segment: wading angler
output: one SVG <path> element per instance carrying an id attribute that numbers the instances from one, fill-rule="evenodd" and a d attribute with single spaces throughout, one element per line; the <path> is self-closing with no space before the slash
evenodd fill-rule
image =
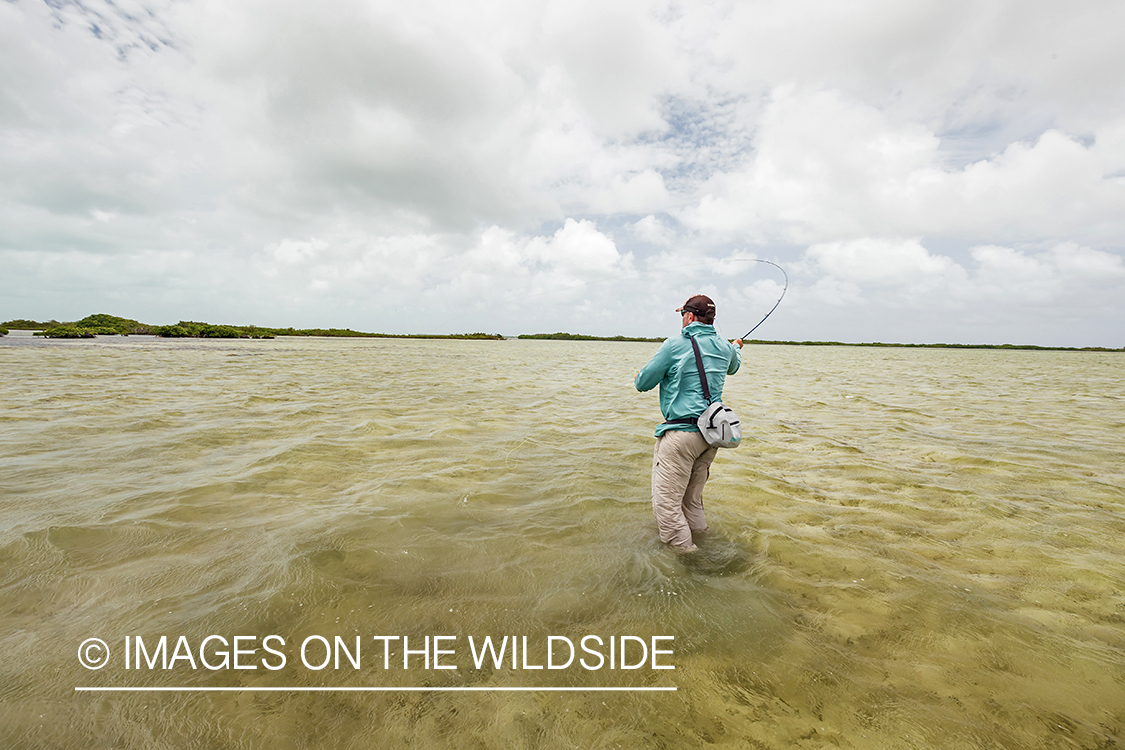
<path id="1" fill-rule="evenodd" d="M 692 536 L 708 530 L 703 508 L 703 490 L 718 447 L 735 447 L 741 439 L 741 429 L 737 419 L 721 402 L 724 379 L 740 368 L 742 339 L 736 339 L 732 345 L 714 331 L 715 303 L 706 295 L 694 295 L 677 312 L 682 316 L 680 335 L 669 337 L 636 377 L 635 386 L 638 391 L 647 391 L 659 385 L 659 401 L 665 421 L 656 427 L 651 483 L 653 509 L 661 541 L 671 545 L 678 552 L 692 552 L 698 549 Z"/>

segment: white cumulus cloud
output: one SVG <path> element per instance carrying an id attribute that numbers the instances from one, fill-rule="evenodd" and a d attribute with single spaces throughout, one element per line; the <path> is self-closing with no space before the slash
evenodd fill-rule
<path id="1" fill-rule="evenodd" d="M 1011 321 L 994 335 L 1084 343 L 1122 343 L 1125 303 L 1111 294 L 1125 251 L 1125 54 L 1117 38 L 1125 20 L 1122 3 L 896 2 L 891 0 L 679 3 L 661 0 L 447 2 L 248 0 L 18 0 L 0 8 L 0 316 L 72 319 L 100 310 L 159 323 L 181 318 L 398 330 L 438 327 L 489 297 L 537 293 L 542 304 L 509 321 L 545 329 L 600 325 L 604 333 L 664 334 L 666 310 L 691 291 L 710 287 L 737 306 L 756 307 L 775 290 L 713 262 L 728 257 L 772 258 L 791 270 L 791 294 L 763 332 L 780 338 L 951 339 L 993 335 L 958 323 L 980 311 L 979 298 L 998 300 L 989 319 Z M 668 262 L 697 268 L 651 271 Z M 412 317 L 395 311 L 421 300 Z"/>

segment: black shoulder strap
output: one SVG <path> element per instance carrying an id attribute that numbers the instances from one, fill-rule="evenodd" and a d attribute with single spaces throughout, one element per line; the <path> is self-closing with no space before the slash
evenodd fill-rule
<path id="1" fill-rule="evenodd" d="M 691 342 L 704 395 L 709 406 L 711 403 L 711 396 L 703 364 L 700 350 L 694 338 L 688 337 Z M 690 424 L 694 425 L 697 421 L 697 417 L 685 417 L 687 418 L 672 419 L 666 420 L 664 424 Z"/>
<path id="2" fill-rule="evenodd" d="M 703 364 L 701 353 L 697 343 L 693 337 L 689 337 L 693 349 L 699 375 L 705 399 L 708 404 L 712 403 L 711 396 Z"/>

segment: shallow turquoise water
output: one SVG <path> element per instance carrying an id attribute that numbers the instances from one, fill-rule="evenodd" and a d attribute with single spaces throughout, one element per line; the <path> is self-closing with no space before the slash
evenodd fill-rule
<path id="1" fill-rule="evenodd" d="M 279 339 L 253 342 L 169 341 L 135 338 L 0 346 L 0 497 L 0 737 L 11 747 L 721 747 L 1113 747 L 1125 733 L 1125 392 L 1121 354 L 759 346 L 747 349 L 744 370 L 728 380 L 726 397 L 742 415 L 750 439 L 717 459 L 706 497 L 712 531 L 698 560 L 680 561 L 656 541 L 647 489 L 657 397 L 634 392 L 630 382 L 656 345 L 632 343 Z M 667 669 L 541 669 L 548 637 L 673 636 Z M 151 648 L 161 635 L 184 638 L 196 658 L 207 635 L 252 637 L 254 669 L 208 669 L 181 657 L 170 669 L 124 669 L 124 638 L 140 636 Z M 676 688 L 676 692 L 75 692 L 95 687 L 185 687 Z M 352 644 L 359 635 L 362 667 L 310 669 L 299 662 L 299 645 L 312 635 Z M 394 645 L 390 669 L 377 636 L 407 636 L 413 649 L 427 636 L 446 636 L 453 669 L 428 669 Z M 527 636 L 527 661 L 474 668 L 467 640 Z M 78 645 L 91 636 L 104 639 L 112 652 L 106 668 L 88 671 L 78 662 Z M 266 668 L 260 641 L 270 633 L 285 637 L 286 666 Z"/>

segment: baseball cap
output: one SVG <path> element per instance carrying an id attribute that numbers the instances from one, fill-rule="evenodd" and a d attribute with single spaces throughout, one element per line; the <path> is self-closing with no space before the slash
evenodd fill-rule
<path id="1" fill-rule="evenodd" d="M 691 297 L 686 301 L 682 307 L 677 309 L 676 312 L 689 312 L 698 316 L 702 316 L 715 311 L 715 304 L 709 297 L 699 294 Z"/>

